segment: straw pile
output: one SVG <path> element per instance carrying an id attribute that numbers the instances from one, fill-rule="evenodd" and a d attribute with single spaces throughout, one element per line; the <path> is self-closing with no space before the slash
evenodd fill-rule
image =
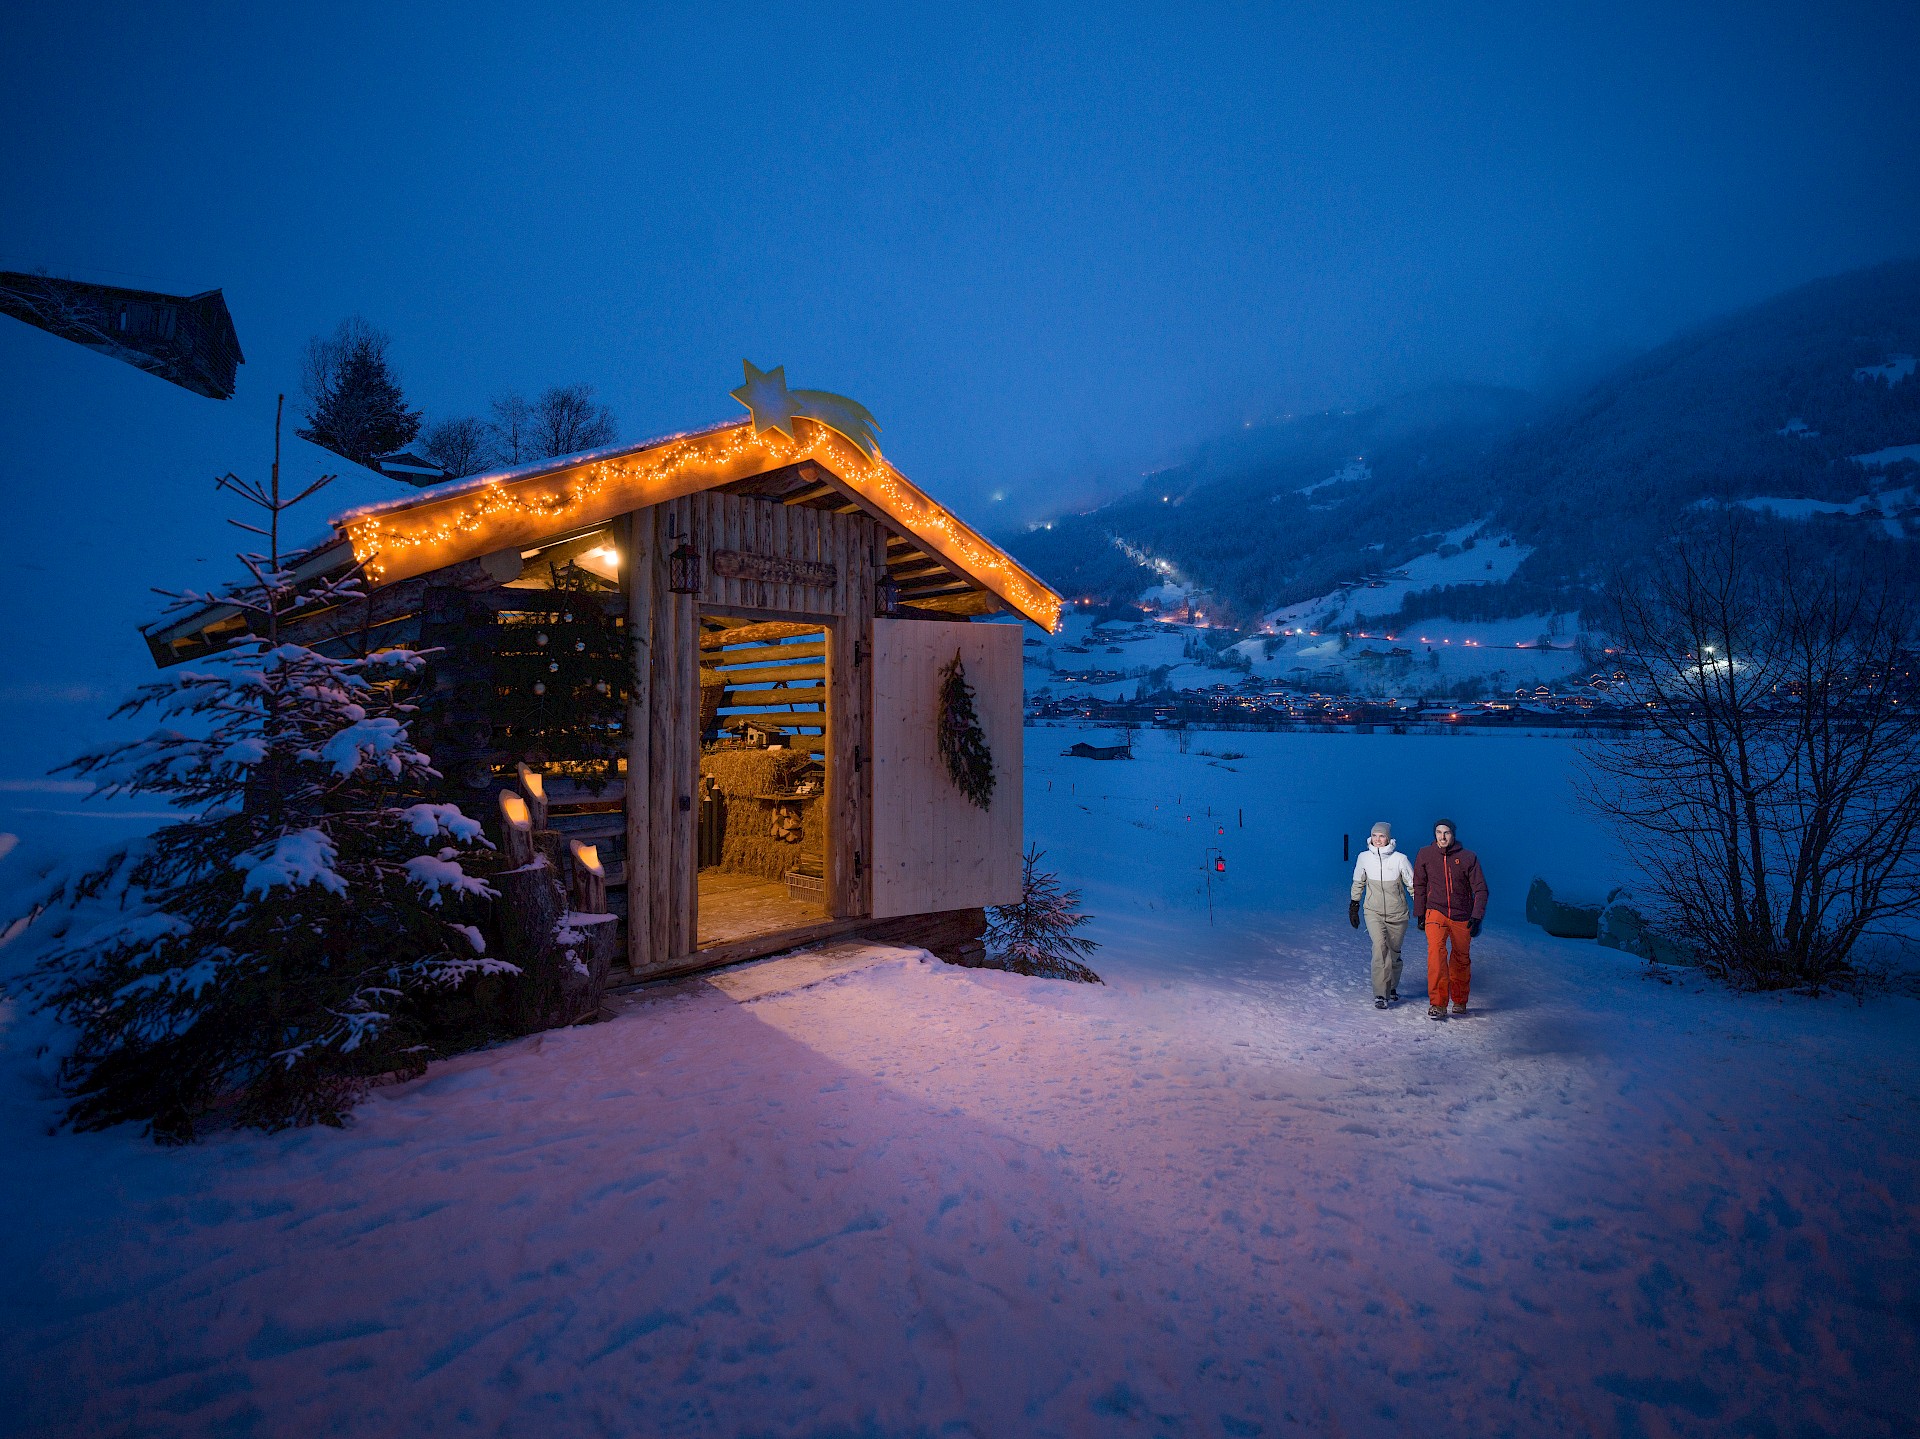
<path id="1" fill-rule="evenodd" d="M 778 880 L 793 868 L 803 853 L 817 855 L 824 851 L 824 817 L 820 800 L 786 806 L 755 796 L 789 791 L 809 762 L 804 755 L 785 750 L 743 749 L 716 751 L 702 755 L 701 774 L 711 776 L 727 798 L 727 817 L 721 861 L 722 868 Z M 777 839 L 773 835 L 775 814 L 778 808 L 788 808 L 800 818 L 802 830 L 798 841 Z"/>

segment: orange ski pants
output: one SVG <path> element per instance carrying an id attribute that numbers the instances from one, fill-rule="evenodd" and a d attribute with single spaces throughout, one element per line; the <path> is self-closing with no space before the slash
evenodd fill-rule
<path id="1" fill-rule="evenodd" d="M 1430 1006 L 1445 1008 L 1449 1000 L 1464 1005 L 1469 999 L 1470 964 L 1470 935 L 1468 921 L 1450 919 L 1441 911 L 1429 909 L 1426 914 L 1425 931 L 1428 949 L 1428 976 Z"/>

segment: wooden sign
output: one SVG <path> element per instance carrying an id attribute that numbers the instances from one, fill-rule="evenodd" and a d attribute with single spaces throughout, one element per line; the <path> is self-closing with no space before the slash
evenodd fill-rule
<path id="1" fill-rule="evenodd" d="M 832 563 L 801 560 L 725 549 L 712 551 L 712 567 L 714 574 L 722 578 L 818 588 L 832 588 L 837 582 L 837 567 Z"/>

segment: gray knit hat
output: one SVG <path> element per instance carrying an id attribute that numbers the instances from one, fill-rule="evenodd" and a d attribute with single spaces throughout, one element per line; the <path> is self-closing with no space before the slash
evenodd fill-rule
<path id="1" fill-rule="evenodd" d="M 1383 821 L 1373 823 L 1371 831 L 1372 836 L 1391 839 L 1392 833 L 1390 823 Z"/>

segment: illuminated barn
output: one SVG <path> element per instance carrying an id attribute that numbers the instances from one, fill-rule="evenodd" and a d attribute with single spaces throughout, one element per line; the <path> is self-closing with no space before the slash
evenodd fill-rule
<path id="1" fill-rule="evenodd" d="M 299 617 L 288 638 L 328 650 L 361 652 L 398 645 L 439 648 L 417 731 L 472 813 L 496 814 L 490 791 L 525 791 L 553 833 L 594 849 L 634 978 L 692 971 L 840 934 L 899 940 L 963 961 L 979 954 L 985 907 L 1018 897 L 1021 870 L 1022 628 L 1008 618 L 1056 626 L 1061 599 L 881 458 L 865 410 L 832 394 L 786 389 L 783 373 L 748 370 L 743 420 L 441 485 L 336 517 L 331 540 L 297 562 L 309 576 L 362 567 L 364 597 Z M 960 658 L 993 766 L 992 800 L 981 809 L 950 778 L 936 738 L 943 672 Z M 144 631 L 159 664 L 189 659 L 246 632 L 242 613 L 218 605 Z"/>

